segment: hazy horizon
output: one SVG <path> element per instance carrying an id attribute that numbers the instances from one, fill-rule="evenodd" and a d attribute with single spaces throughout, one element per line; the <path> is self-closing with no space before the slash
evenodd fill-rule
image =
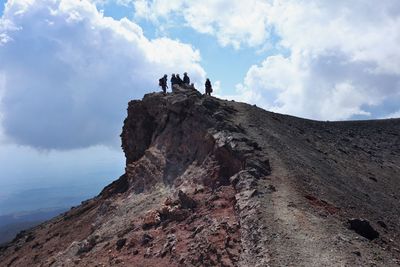
<path id="1" fill-rule="evenodd" d="M 122 151 L 105 147 L 94 147 L 87 150 L 82 150 L 76 151 L 73 155 L 69 152 L 53 151 L 42 152 L 26 147 L 18 147 L 19 151 L 16 155 L 23 155 L 23 157 L 15 157 L 15 148 L 11 146 L 8 151 L 7 146 L 3 146 L 0 152 L 0 161 L 2 165 L 0 184 L 0 215 L 3 215 L 16 212 L 36 210 L 44 208 L 67 207 L 78 204 L 82 201 L 99 193 L 101 189 L 124 173 L 124 169 L 125 159 Z"/>

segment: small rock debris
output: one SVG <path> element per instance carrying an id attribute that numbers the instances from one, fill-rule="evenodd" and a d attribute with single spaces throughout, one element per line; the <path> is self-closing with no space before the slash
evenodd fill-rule
<path id="1" fill-rule="evenodd" d="M 125 245 L 127 240 L 126 238 L 121 238 L 123 239 L 119 239 L 116 243 L 116 246 L 117 250 L 121 250 L 124 246 Z"/>

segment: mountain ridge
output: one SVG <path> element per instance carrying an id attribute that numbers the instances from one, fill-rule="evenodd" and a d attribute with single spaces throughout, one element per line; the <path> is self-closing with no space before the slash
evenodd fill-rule
<path id="1" fill-rule="evenodd" d="M 363 265 L 398 266 L 400 257 L 399 229 L 400 165 L 400 119 L 370 121 L 320 122 L 269 112 L 247 104 L 222 100 L 202 95 L 192 88 L 176 87 L 172 94 L 153 93 L 144 96 L 143 100 L 130 101 L 121 137 L 126 160 L 125 173 L 107 187 L 96 197 L 45 223 L 18 235 L 15 240 L 0 250 L 0 261 L 12 266 L 238 266 L 279 266 L 286 265 L 309 266 L 346 266 Z M 379 234 L 370 240 L 372 230 Z"/>

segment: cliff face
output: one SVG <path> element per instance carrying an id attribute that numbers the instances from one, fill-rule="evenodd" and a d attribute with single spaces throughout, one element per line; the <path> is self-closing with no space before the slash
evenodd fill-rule
<path id="1" fill-rule="evenodd" d="M 174 93 L 165 95 L 158 93 L 146 95 L 142 101 L 130 101 L 121 137 L 126 160 L 125 174 L 108 186 L 95 198 L 39 226 L 18 235 L 12 243 L 0 249 L 0 261 L 7 266 L 289 266 L 338 266 L 369 265 L 398 266 L 400 257 L 400 203 L 400 120 L 353 122 L 316 122 L 268 112 L 253 106 L 206 97 L 189 88 L 177 88 Z"/>

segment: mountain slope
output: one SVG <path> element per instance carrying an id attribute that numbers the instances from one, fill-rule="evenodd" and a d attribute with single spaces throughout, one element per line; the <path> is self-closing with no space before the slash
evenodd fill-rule
<path id="1" fill-rule="evenodd" d="M 21 234 L 11 243 L 0 249 L 0 261 L 8 266 L 281 266 L 348 266 L 361 265 L 398 266 L 400 257 L 399 225 L 400 167 L 400 120 L 365 121 L 361 122 L 318 122 L 272 113 L 246 104 L 226 101 L 204 96 L 189 88 L 175 88 L 174 93 L 165 95 L 158 93 L 146 95 L 142 101 L 130 101 L 121 137 L 123 149 L 127 160 L 125 174 L 104 189 L 98 196 L 43 224 Z"/>

